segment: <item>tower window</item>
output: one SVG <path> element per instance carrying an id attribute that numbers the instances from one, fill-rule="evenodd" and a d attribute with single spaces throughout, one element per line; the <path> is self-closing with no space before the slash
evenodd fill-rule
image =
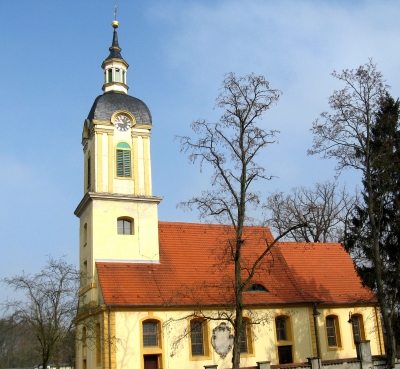
<path id="1" fill-rule="evenodd" d="M 112 82 L 112 69 L 108 69 L 108 83 Z"/>
<path id="2" fill-rule="evenodd" d="M 128 219 L 123 218 L 119 218 L 117 221 L 117 233 L 123 235 L 130 235 L 134 233 L 132 231 L 133 221 Z"/>
<path id="3" fill-rule="evenodd" d="M 87 242 L 87 223 L 85 223 L 83 229 L 83 246 L 86 246 Z"/>
<path id="4" fill-rule="evenodd" d="M 122 77 L 124 78 L 122 78 L 122 82 L 126 84 L 126 79 L 125 72 L 123 69 L 122 73 Z"/>
<path id="5" fill-rule="evenodd" d="M 131 177 L 131 153 L 130 146 L 126 143 L 122 142 L 117 145 L 116 156 L 117 177 Z"/>
<path id="6" fill-rule="evenodd" d="M 82 273 L 83 271 L 83 276 L 86 278 L 88 278 L 88 267 L 87 260 L 85 260 L 83 264 L 83 268 Z"/>
<path id="7" fill-rule="evenodd" d="M 91 183 L 91 160 L 90 155 L 87 160 L 87 187 L 89 190 Z"/>
<path id="8" fill-rule="evenodd" d="M 116 69 L 115 72 L 115 81 L 117 82 L 121 82 L 121 78 L 120 69 Z"/>

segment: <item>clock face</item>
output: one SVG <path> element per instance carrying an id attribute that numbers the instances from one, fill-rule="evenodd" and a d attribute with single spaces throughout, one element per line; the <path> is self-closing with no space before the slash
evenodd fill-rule
<path id="1" fill-rule="evenodd" d="M 115 127 L 120 131 L 127 131 L 131 126 L 131 121 L 127 116 L 123 115 L 119 115 L 115 118 L 114 123 Z"/>

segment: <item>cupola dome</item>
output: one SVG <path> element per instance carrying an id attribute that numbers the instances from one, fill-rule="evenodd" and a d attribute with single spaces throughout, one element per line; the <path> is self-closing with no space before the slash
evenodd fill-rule
<path id="1" fill-rule="evenodd" d="M 96 98 L 87 118 L 91 120 L 110 121 L 115 111 L 126 111 L 131 113 L 135 118 L 137 125 L 144 125 L 148 126 L 152 124 L 152 119 L 150 111 L 145 103 L 139 99 L 128 95 L 112 92 L 102 94 Z"/>

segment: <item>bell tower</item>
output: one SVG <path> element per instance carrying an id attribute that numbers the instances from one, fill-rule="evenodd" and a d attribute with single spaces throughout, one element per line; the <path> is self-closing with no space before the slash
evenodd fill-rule
<path id="1" fill-rule="evenodd" d="M 80 264 L 83 274 L 87 276 L 87 290 L 94 289 L 96 286 L 95 261 L 154 263 L 159 263 L 158 224 L 158 205 L 163 198 L 152 196 L 151 164 L 150 153 L 150 134 L 152 127 L 152 119 L 150 111 L 143 101 L 128 95 L 127 74 L 129 64 L 122 58 L 118 40 L 117 29 L 119 24 L 116 20 L 112 22 L 113 36 L 109 56 L 101 63 L 104 74 L 103 94 L 96 98 L 83 125 L 82 139 L 84 164 L 83 198 L 74 212 L 80 220 Z"/>

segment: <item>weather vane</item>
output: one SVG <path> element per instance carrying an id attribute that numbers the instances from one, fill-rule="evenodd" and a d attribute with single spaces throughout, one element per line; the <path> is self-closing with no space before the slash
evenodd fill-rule
<path id="1" fill-rule="evenodd" d="M 116 21 L 117 12 L 118 8 L 117 7 L 117 2 L 115 2 L 114 5 L 114 17 Z"/>

